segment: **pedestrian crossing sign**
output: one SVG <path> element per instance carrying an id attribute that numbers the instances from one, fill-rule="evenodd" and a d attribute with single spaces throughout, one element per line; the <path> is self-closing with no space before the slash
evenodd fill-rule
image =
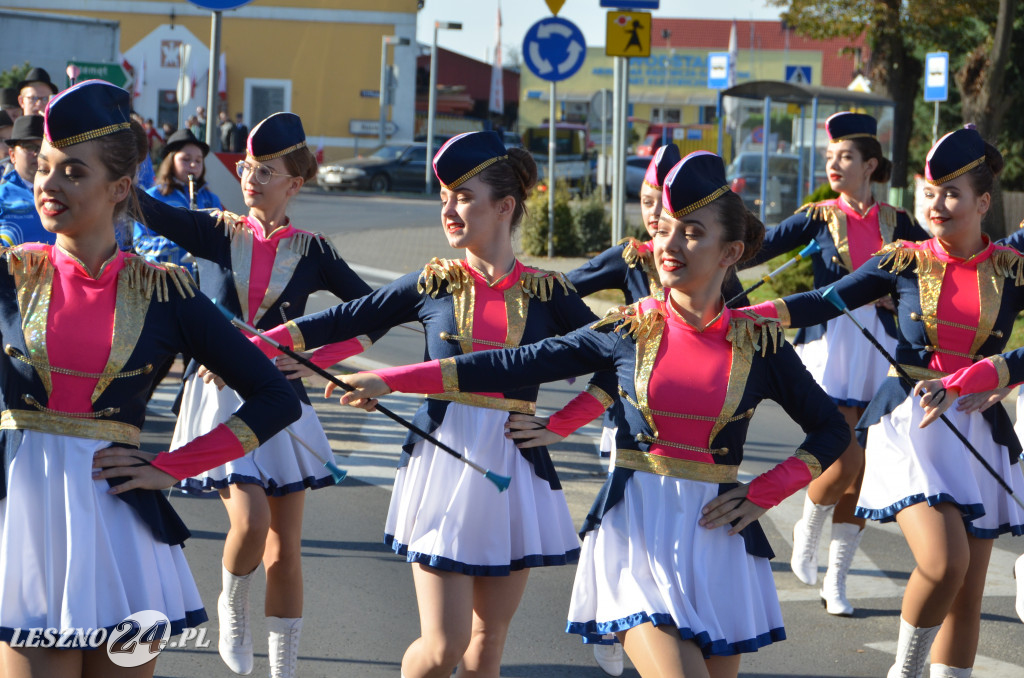
<path id="1" fill-rule="evenodd" d="M 607 13 L 606 56 L 631 57 L 649 57 L 651 53 L 651 38 L 652 16 L 650 12 L 641 12 L 614 10 Z"/>

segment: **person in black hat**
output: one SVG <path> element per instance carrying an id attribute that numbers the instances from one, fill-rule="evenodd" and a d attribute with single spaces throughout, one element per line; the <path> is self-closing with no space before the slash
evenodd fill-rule
<path id="1" fill-rule="evenodd" d="M 830 187 L 839 197 L 803 206 L 796 214 L 768 231 L 762 251 L 751 264 L 759 264 L 816 240 L 822 250 L 812 256 L 814 287 L 823 288 L 856 269 L 886 244 L 898 240 L 922 241 L 929 236 L 906 211 L 874 199 L 873 185 L 888 182 L 892 163 L 884 156 L 877 134 L 877 121 L 870 115 L 845 111 L 830 116 L 825 122 L 828 139 L 825 167 Z M 819 540 L 831 522 L 828 565 L 820 592 L 827 613 L 849 617 L 855 610 L 846 595 L 846 579 L 864 531 L 864 519 L 854 516 L 864 464 L 864 451 L 854 438 L 846 454 L 824 474 L 809 485 L 804 501 L 802 517 L 795 523 L 791 567 L 794 574 L 803 584 L 814 585 L 818 577 Z M 850 320 L 841 315 L 826 324 L 801 330 L 793 342 L 806 366 L 848 419 L 852 429 L 888 374 L 889 365 L 882 355 L 872 347 Z M 897 331 L 891 299 L 853 310 L 853 314 L 892 354 L 896 349 Z"/>
<path id="2" fill-rule="evenodd" d="M 12 87 L 0 88 L 0 110 L 4 111 L 10 118 L 12 122 L 23 114 L 20 103 L 18 101 L 18 90 Z"/>
<path id="3" fill-rule="evenodd" d="M 11 167 L 0 184 L 0 243 L 7 246 L 30 242 L 55 243 L 55 236 L 43 227 L 33 195 L 33 183 L 37 173 L 38 156 L 44 133 L 44 118 L 40 115 L 25 115 L 17 119 L 12 126 L 11 138 L 7 140 L 8 150 Z"/>
<path id="4" fill-rule="evenodd" d="M 49 99 L 58 92 L 58 88 L 52 82 L 48 73 L 45 69 L 36 67 L 31 69 L 17 87 L 18 93 L 18 100 L 24 115 L 42 114 Z"/>
<path id="5" fill-rule="evenodd" d="M 448 675 L 457 665 L 483 676 L 498 676 L 507 630 L 521 599 L 531 568 L 569 564 L 577 557 L 579 542 L 547 447 L 601 414 L 611 403 L 615 376 L 605 372 L 571 403 L 550 418 L 536 418 L 537 387 L 499 386 L 425 400 L 414 419 L 419 426 L 438 435 L 479 465 L 515 479 L 504 493 L 428 442 L 410 434 L 403 447 L 405 461 L 397 473 L 385 528 L 385 541 L 411 564 L 421 623 L 420 635 L 403 654 L 401 672 L 408 678 Z M 525 200 L 537 181 L 537 167 L 531 155 L 523 149 L 507 149 L 495 132 L 475 132 L 454 136 L 437 151 L 432 163 L 441 187 L 440 223 L 450 247 L 466 251 L 463 259 L 432 259 L 425 267 L 375 291 L 372 295 L 275 328 L 269 334 L 285 345 L 313 347 L 416 319 L 424 325 L 427 355 L 446 363 L 455 356 L 496 346 L 524 345 L 598 320 L 561 273 L 530 268 L 516 259 L 512 235 L 526 212 Z M 522 451 L 506 433 L 506 425 L 525 432 Z"/>
<path id="6" fill-rule="evenodd" d="M 115 664 L 107 652 L 106 638 L 134 623 L 155 638 L 178 634 L 208 620 L 180 544 L 190 535 L 162 494 L 176 479 L 245 453 L 298 417 L 299 403 L 278 370 L 235 331 L 180 267 L 153 264 L 117 248 L 113 224 L 132 202 L 134 177 L 145 147 L 141 129 L 129 122 L 130 93 L 109 83 L 88 80 L 55 96 L 49 103 L 35 186 L 36 204 L 45 227 L 57 235 L 57 245 L 25 245 L 3 250 L 0 283 L 3 297 L 12 301 L 0 307 L 0 328 L 6 347 L 0 394 L 7 459 L 0 512 L 3 639 L 0 658 L 6 676 L 153 676 L 158 648 L 141 658 L 147 663 L 129 670 Z M 224 424 L 171 455 L 138 450 L 153 366 L 187 347 L 247 398 Z M 55 639 L 40 645 L 11 642 L 38 633 L 41 626 Z M 82 626 L 88 637 L 68 644 L 55 641 L 74 636 Z"/>
<path id="7" fill-rule="evenodd" d="M 236 164 L 248 215 L 181 210 L 140 192 L 140 203 L 153 231 L 185 248 L 197 260 L 200 288 L 232 314 L 261 329 L 270 329 L 289 317 L 301 315 L 311 294 L 324 289 L 345 300 L 362 297 L 371 290 L 347 265 L 326 237 L 296 228 L 287 215 L 290 201 L 316 173 L 316 158 L 307 146 L 301 119 L 293 113 L 275 113 L 257 125 L 249 136 L 246 158 Z M 257 566 L 263 561 L 267 577 L 266 604 L 270 664 L 274 678 L 295 676 L 303 617 L 301 533 L 305 490 L 332 486 L 336 482 L 323 463 L 334 455 L 300 378 L 304 373 L 289 370 L 295 392 L 303 402 L 301 419 L 280 435 L 266 441 L 251 455 L 189 478 L 183 484 L 187 493 L 219 492 L 231 522 L 223 553 L 222 594 L 218 601 L 219 653 L 232 672 L 251 673 L 254 661 L 248 592 Z M 225 420 L 238 405 L 241 398 L 201 361 L 192 361 L 187 367 L 174 440 L 185 442 L 208 431 L 213 423 Z M 372 341 L 355 338 L 313 355 L 324 367 L 363 350 Z M 209 149 L 183 129 L 169 138 L 170 158 L 191 147 L 197 156 Z"/>
<path id="8" fill-rule="evenodd" d="M 173 133 L 162 150 L 162 159 L 157 171 L 154 185 L 147 190 L 147 194 L 170 205 L 188 209 L 224 209 L 221 201 L 209 188 L 205 181 L 205 159 L 209 151 L 208 145 L 198 139 L 186 128 Z M 173 263 L 187 266 L 195 273 L 194 261 L 187 261 L 188 255 L 187 251 L 172 241 L 137 222 L 135 226 L 133 239 L 135 251 L 151 261 Z"/>
<path id="9" fill-rule="evenodd" d="M 946 426 L 920 428 L 925 414 L 908 385 L 891 375 L 882 385 L 857 425 L 858 436 L 865 445 L 864 479 L 855 513 L 858 517 L 899 524 L 917 564 L 903 597 L 896 660 L 888 675 L 893 678 L 920 677 L 931 652 L 931 676 L 969 677 L 978 645 L 981 601 L 993 540 L 1002 534 L 1024 535 L 1024 512 Z M 1024 256 L 1012 248 L 992 243 L 982 230 L 982 221 L 990 207 L 995 182 L 1004 165 L 1002 155 L 969 126 L 944 135 L 928 152 L 923 193 L 933 238 L 923 242 L 894 241 L 831 287 L 853 309 L 891 293 L 895 299 L 900 329 L 896 355 L 912 378 L 936 379 L 1004 351 L 1017 314 L 1024 309 Z M 945 414 L 1018 497 L 1024 495 L 1024 479 L 1017 463 L 1022 448 L 1004 407 L 988 407 L 994 400 L 987 394 L 970 397 Z M 817 290 L 754 306 L 753 311 L 782 318 L 789 327 L 805 327 L 834 317 L 841 312 Z M 1005 386 L 1008 373 L 999 357 L 990 360 L 1001 365 L 999 386 Z"/>
<path id="10" fill-rule="evenodd" d="M 567 631 L 601 643 L 604 634 L 615 633 L 641 676 L 737 676 L 741 655 L 786 638 L 769 558 L 774 556 L 757 519 L 828 467 L 844 449 L 850 434 L 840 413 L 803 367 L 778 324 L 726 308 L 721 288 L 729 268 L 757 253 L 765 228 L 728 186 L 721 157 L 701 151 L 682 158 L 665 178 L 662 215 L 653 241 L 654 261 L 664 293 L 612 311 L 600 322 L 517 349 L 472 352 L 433 362 L 341 377 L 357 391 L 342 396 L 342 403 L 361 402 L 395 391 L 434 393 L 503 392 L 601 370 L 615 370 L 623 407 L 616 411 L 618 424 L 616 465 L 584 523 L 584 538 L 569 608 Z M 765 399 L 775 400 L 805 430 L 806 438 L 791 457 L 747 483 L 737 482 L 749 420 L 756 406 Z M 305 338 L 314 323 L 296 323 Z"/>

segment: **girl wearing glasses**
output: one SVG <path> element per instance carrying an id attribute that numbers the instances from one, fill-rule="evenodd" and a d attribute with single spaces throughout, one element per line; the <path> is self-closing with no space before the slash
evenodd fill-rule
<path id="1" fill-rule="evenodd" d="M 143 642 L 130 657 L 145 663 L 112 662 L 104 644 L 140 620 L 148 639 L 179 633 L 208 619 L 180 546 L 189 534 L 161 492 L 177 480 L 250 451 L 299 416 L 299 402 L 281 375 L 231 327 L 179 266 L 152 263 L 116 247 L 114 223 L 133 206 L 131 186 L 146 145 L 142 128 L 129 120 L 131 94 L 108 83 L 88 80 L 55 95 L 46 109 L 46 127 L 34 184 L 34 200 L 45 228 L 56 236 L 56 245 L 33 243 L 3 249 L 0 271 L 0 327 L 6 348 L 0 363 L 0 440 L 7 454 L 0 489 L 0 671 L 7 678 L 42 676 L 153 676 L 156 648 Z M 246 400 L 218 426 L 172 453 L 149 454 L 138 450 L 153 367 L 182 350 L 218 369 Z M 67 640 L 75 629 L 89 629 L 90 643 Z M 41 647 L 24 641 L 41 627 L 47 630 Z"/>
<path id="2" fill-rule="evenodd" d="M 248 215 L 188 211 L 171 207 L 149 196 L 140 195 L 143 211 L 152 229 L 196 256 L 201 290 L 236 316 L 263 330 L 303 314 L 309 294 L 324 289 L 347 301 L 368 294 L 371 290 L 348 266 L 325 237 L 295 228 L 286 216 L 289 202 L 316 173 L 316 160 L 306 143 L 300 118 L 292 113 L 277 113 L 256 125 L 247 139 L 247 157 L 237 165 Z M 248 594 L 252 574 L 262 560 L 267 576 L 266 610 L 272 677 L 295 675 L 302 618 L 302 580 L 300 547 L 304 491 L 334 484 L 323 463 L 334 455 L 299 378 L 306 374 L 279 364 L 290 376 L 304 411 L 299 421 L 243 458 L 188 479 L 183 484 L 186 492 L 218 491 L 231 519 L 223 556 L 223 590 L 218 603 L 220 656 L 235 673 L 248 674 L 254 668 Z M 203 365 L 194 361 L 186 368 L 180 413 L 173 438 L 175 446 L 215 427 L 237 407 L 238 395 Z M 324 367 L 363 350 L 368 340 L 362 338 L 323 348 L 312 357 Z"/>

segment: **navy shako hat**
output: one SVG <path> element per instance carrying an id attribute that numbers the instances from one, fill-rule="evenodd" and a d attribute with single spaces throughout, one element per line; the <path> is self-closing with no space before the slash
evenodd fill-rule
<path id="1" fill-rule="evenodd" d="M 433 166 L 435 174 L 442 186 L 449 189 L 455 189 L 497 161 L 508 158 L 507 150 L 498 134 L 492 131 L 464 133 L 451 138 L 438 150 L 433 159 Z"/>
<path id="2" fill-rule="evenodd" d="M 673 167 L 666 178 L 663 193 L 664 211 L 678 219 L 709 204 L 731 190 L 725 176 L 725 166 L 720 156 L 707 151 L 697 151 L 689 154 Z"/>
<path id="3" fill-rule="evenodd" d="M 24 115 L 15 120 L 12 127 L 11 137 L 7 141 L 8 145 L 12 146 L 27 141 L 42 141 L 44 133 L 44 116 L 35 114 L 33 115 Z"/>
<path id="4" fill-rule="evenodd" d="M 306 146 L 306 136 L 299 116 L 289 112 L 280 112 L 271 115 L 256 125 L 249 134 L 246 147 L 247 153 L 258 162 L 265 162 L 280 157 Z"/>
<path id="5" fill-rule="evenodd" d="M 986 152 L 985 141 L 972 125 L 946 134 L 931 148 L 927 156 L 925 170 L 925 178 L 930 184 L 937 185 L 951 181 L 983 164 Z"/>
<path id="6" fill-rule="evenodd" d="M 58 93 L 58 88 L 52 81 L 48 73 L 45 69 L 38 67 L 34 67 L 28 72 L 23 80 L 18 83 L 17 88 L 18 92 L 25 87 L 34 82 L 40 82 L 48 86 L 53 94 Z"/>
<path id="7" fill-rule="evenodd" d="M 209 153 L 210 148 L 206 143 L 198 139 L 187 127 L 176 131 L 169 136 L 161 152 L 161 160 L 165 159 L 169 154 L 173 153 L 190 144 L 197 146 L 201 151 L 204 157 Z"/>
<path id="8" fill-rule="evenodd" d="M 830 142 L 837 142 L 857 138 L 870 138 L 877 139 L 877 121 L 874 117 L 864 114 L 844 111 L 833 114 L 826 120 L 825 125 Z"/>
<path id="9" fill-rule="evenodd" d="M 63 148 L 125 130 L 130 128 L 131 95 L 125 90 L 110 83 L 95 79 L 81 82 L 55 95 L 48 103 L 45 110 L 45 139 L 56 148 Z"/>
<path id="10" fill-rule="evenodd" d="M 652 188 L 658 190 L 662 190 L 667 176 L 670 171 L 681 159 L 681 155 L 678 147 L 673 142 L 662 146 L 655 152 L 648 166 L 643 183 Z"/>

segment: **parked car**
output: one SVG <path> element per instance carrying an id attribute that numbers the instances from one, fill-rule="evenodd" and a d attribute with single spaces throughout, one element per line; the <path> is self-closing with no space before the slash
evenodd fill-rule
<path id="1" fill-rule="evenodd" d="M 375 192 L 398 191 L 422 192 L 424 188 L 426 165 L 426 144 L 422 143 L 386 144 L 368 157 L 345 160 L 322 165 L 318 170 L 317 176 L 318 184 L 329 189 L 350 189 L 369 190 Z"/>
<path id="2" fill-rule="evenodd" d="M 792 214 L 799 206 L 797 202 L 797 191 L 799 180 L 799 159 L 798 155 L 780 154 L 773 154 L 768 157 L 768 178 L 766 186 L 766 219 L 772 222 L 778 222 Z M 733 192 L 737 193 L 752 212 L 759 214 L 760 200 L 762 153 L 745 152 L 737 155 L 727 169 L 727 179 Z"/>

